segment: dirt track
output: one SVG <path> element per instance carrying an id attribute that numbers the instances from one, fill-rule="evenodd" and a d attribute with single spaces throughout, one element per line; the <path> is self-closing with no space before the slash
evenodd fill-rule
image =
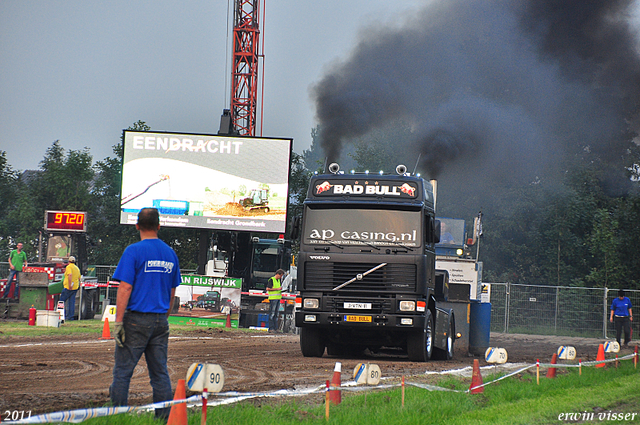
<path id="1" fill-rule="evenodd" d="M 305 358 L 300 353 L 298 336 L 218 329 L 202 329 L 171 338 L 169 345 L 169 369 L 174 387 L 178 379 L 184 379 L 188 367 L 195 362 L 219 363 L 225 372 L 225 391 L 259 391 L 311 387 L 320 385 L 330 378 L 336 361 L 342 361 L 343 380 L 347 380 L 356 364 L 363 361 L 372 361 L 379 365 L 384 376 L 419 375 L 428 370 L 441 370 L 454 369 L 472 365 L 473 358 L 457 351 L 453 360 L 422 363 L 410 362 L 405 357 L 387 354 L 357 358 L 339 358 L 335 357 Z M 98 335 L 81 335 L 31 338 L 17 337 L 0 337 L 0 411 L 12 410 L 30 410 L 35 414 L 78 408 L 101 406 L 108 401 L 108 388 L 112 379 L 114 341 L 101 341 Z M 595 360 L 598 345 L 603 341 L 596 339 L 504 334 L 491 334 L 491 345 L 508 349 L 509 362 L 533 363 L 537 358 L 546 363 L 560 345 L 573 345 L 582 360 Z M 134 373 L 130 390 L 130 405 L 151 403 L 151 392 L 145 363 L 142 359 Z"/>

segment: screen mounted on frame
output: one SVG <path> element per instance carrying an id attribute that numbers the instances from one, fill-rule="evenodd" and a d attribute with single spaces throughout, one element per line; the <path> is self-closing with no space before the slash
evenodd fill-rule
<path id="1" fill-rule="evenodd" d="M 120 223 L 125 224 L 136 224 L 139 210 L 148 206 L 159 209 L 161 226 L 239 231 L 284 233 L 287 220 L 288 184 L 292 139 L 240 137 L 174 133 L 140 132 L 125 130 Z"/>

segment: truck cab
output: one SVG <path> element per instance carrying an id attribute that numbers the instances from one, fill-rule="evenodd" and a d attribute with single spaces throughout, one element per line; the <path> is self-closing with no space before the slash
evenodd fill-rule
<path id="1" fill-rule="evenodd" d="M 298 266 L 298 288 L 301 294 L 296 301 L 296 326 L 300 327 L 300 343 L 303 356 L 321 357 L 326 349 L 329 355 L 338 355 L 348 352 L 360 352 L 365 349 L 376 350 L 382 347 L 398 347 L 405 350 L 413 361 L 428 361 L 431 357 L 452 358 L 455 335 L 455 324 L 452 310 L 440 308 L 436 300 L 435 243 L 439 241 L 439 227 L 435 218 L 433 189 L 431 183 L 420 178 L 403 173 L 399 175 L 335 174 L 312 176 L 304 205 Z"/>

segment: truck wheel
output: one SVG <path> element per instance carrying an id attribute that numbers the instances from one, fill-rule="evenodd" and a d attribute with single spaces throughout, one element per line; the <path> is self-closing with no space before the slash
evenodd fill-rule
<path id="1" fill-rule="evenodd" d="M 453 358 L 455 337 L 455 329 L 454 322 L 455 318 L 452 313 L 450 317 L 449 331 L 448 332 L 446 342 L 447 346 L 443 349 L 441 349 L 434 347 L 433 352 L 433 358 L 440 360 L 450 360 Z"/>
<path id="2" fill-rule="evenodd" d="M 319 329 L 304 327 L 300 329 L 300 344 L 302 353 L 304 357 L 322 357 L 324 353 L 325 349 L 325 345 L 320 333 Z"/>
<path id="3" fill-rule="evenodd" d="M 431 311 L 427 311 L 426 322 L 425 329 L 410 334 L 407 339 L 407 350 L 410 361 L 425 362 L 430 360 L 433 350 L 433 320 Z"/>
<path id="4" fill-rule="evenodd" d="M 83 320 L 92 319 L 95 317 L 95 309 L 97 302 L 96 298 L 97 290 L 86 290 L 82 289 L 82 304 L 80 307 L 80 311 Z"/>

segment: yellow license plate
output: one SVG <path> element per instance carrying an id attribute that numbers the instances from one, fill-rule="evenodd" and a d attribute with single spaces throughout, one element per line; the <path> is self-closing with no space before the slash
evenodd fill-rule
<path id="1" fill-rule="evenodd" d="M 372 317 L 370 316 L 350 315 L 345 315 L 344 317 L 344 321 L 349 322 L 372 322 Z"/>

